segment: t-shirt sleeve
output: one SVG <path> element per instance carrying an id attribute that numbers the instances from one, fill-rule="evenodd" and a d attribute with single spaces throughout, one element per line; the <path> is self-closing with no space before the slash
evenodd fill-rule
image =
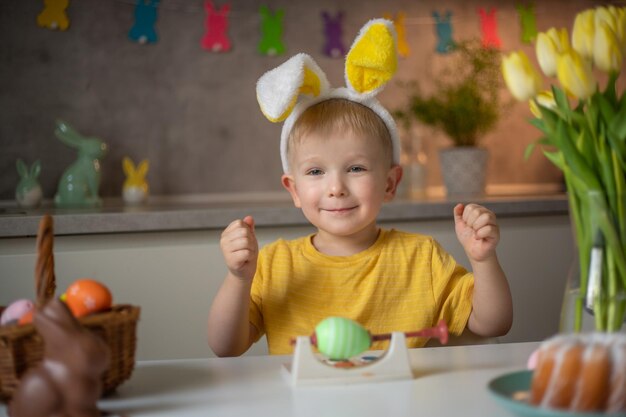
<path id="1" fill-rule="evenodd" d="M 258 341 L 265 333 L 262 310 L 262 294 L 264 277 L 263 276 L 263 266 L 266 262 L 267 252 L 262 249 L 259 253 L 255 275 L 252 284 L 250 297 L 249 318 L 249 322 L 256 327 L 258 333 L 258 337 L 254 342 Z"/>
<path id="2" fill-rule="evenodd" d="M 450 333 L 456 335 L 460 335 L 465 328 L 472 309 L 472 299 L 474 284 L 474 278 L 473 274 L 457 263 L 452 256 L 445 251 L 438 242 L 433 239 L 433 246 L 431 264 L 433 296 L 435 300 L 437 321 L 444 319 L 446 322 Z"/>

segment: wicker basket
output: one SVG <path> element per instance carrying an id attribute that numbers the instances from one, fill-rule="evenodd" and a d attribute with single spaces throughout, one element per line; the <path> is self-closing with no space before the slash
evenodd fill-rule
<path id="1" fill-rule="evenodd" d="M 82 325 L 102 337 L 110 349 L 110 366 L 103 376 L 103 394 L 109 393 L 130 377 L 135 364 L 136 336 L 136 327 L 140 311 L 139 307 L 128 305 L 117 305 L 108 311 L 83 317 L 78 320 Z M 9 400 L 17 388 L 21 376 L 26 370 L 42 361 L 44 350 L 43 341 L 33 324 L 0 326 L 0 400 L 5 401 Z M 52 250 L 52 218 L 46 214 L 40 222 L 37 240 L 37 264 L 35 270 L 35 282 L 38 307 L 54 296 L 55 287 L 54 266 Z"/>

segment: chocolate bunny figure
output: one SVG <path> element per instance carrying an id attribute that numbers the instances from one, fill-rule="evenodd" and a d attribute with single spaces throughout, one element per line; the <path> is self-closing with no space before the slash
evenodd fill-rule
<path id="1" fill-rule="evenodd" d="M 55 202 L 56 207 L 96 207 L 101 205 L 101 200 L 98 194 L 101 176 L 99 159 L 103 157 L 108 146 L 99 139 L 94 137 L 84 137 L 66 123 L 59 119 L 55 133 L 58 139 L 67 145 L 78 150 L 78 159 L 66 169 L 59 182 Z"/>
<path id="2" fill-rule="evenodd" d="M 101 395 L 103 386 L 102 376 L 109 363 L 109 349 L 101 338 L 82 327 L 72 315 L 64 303 L 57 299 L 53 299 L 35 313 L 34 324 L 44 340 L 44 357 L 41 363 L 24 374 L 9 406 L 9 415 L 13 417 L 100 417 L 100 412 L 97 407 L 97 401 Z"/>

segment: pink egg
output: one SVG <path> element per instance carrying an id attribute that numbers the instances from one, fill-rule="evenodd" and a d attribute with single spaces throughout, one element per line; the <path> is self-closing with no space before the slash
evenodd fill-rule
<path id="1" fill-rule="evenodd" d="M 35 307 L 32 301 L 27 299 L 20 299 L 13 302 L 5 309 L 0 317 L 0 325 L 4 325 L 10 323 L 10 322 L 19 320 L 22 316 Z"/>

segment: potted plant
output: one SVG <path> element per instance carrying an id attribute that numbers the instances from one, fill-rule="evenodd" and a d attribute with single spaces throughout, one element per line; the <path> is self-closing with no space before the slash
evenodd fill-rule
<path id="1" fill-rule="evenodd" d="M 407 107 L 394 113 L 401 122 L 408 123 L 415 121 L 442 131 L 451 141 L 454 146 L 440 151 L 442 174 L 448 195 L 475 195 L 484 193 L 486 166 L 488 154 L 487 150 L 479 146 L 484 135 L 496 126 L 503 108 L 503 103 L 499 96 L 503 83 L 500 73 L 500 51 L 483 47 L 479 40 L 469 40 L 457 44 L 451 53 L 449 66 L 433 81 L 434 87 L 432 94 L 426 96 L 416 82 L 411 83 Z"/>

